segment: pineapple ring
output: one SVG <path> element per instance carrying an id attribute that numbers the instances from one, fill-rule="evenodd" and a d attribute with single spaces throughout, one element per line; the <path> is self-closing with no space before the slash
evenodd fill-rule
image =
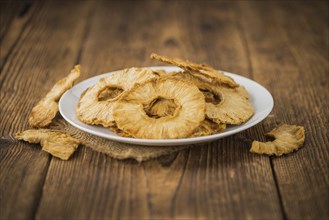
<path id="1" fill-rule="evenodd" d="M 163 99 L 159 99 L 154 102 L 151 102 L 150 105 L 147 105 L 146 108 L 144 107 L 145 112 L 152 117 L 163 117 L 169 115 L 174 115 L 175 113 L 175 109 L 177 109 L 177 103 L 174 102 L 174 100 Z M 205 120 L 201 122 L 199 126 L 194 130 L 190 137 L 194 137 L 210 135 L 217 133 L 219 133 L 222 131 L 226 128 L 226 124 L 218 124 L 206 118 Z M 122 131 L 120 129 L 116 129 L 118 130 L 114 130 L 121 136 L 124 135 Z M 206 97 L 206 101 L 207 103 L 207 99 Z"/>
<path id="2" fill-rule="evenodd" d="M 221 86 L 213 85 L 198 78 L 192 75 L 188 72 L 179 72 L 174 74 L 171 76 L 188 81 L 196 85 L 204 95 L 206 99 L 206 116 L 210 119 L 218 124 L 240 124 L 248 120 L 253 114 L 253 107 L 249 100 L 249 95 L 247 91 L 243 86 L 239 86 L 235 88 L 231 88 L 223 85 Z"/>
<path id="3" fill-rule="evenodd" d="M 221 102 L 217 104 L 210 103 L 206 103 L 206 114 L 208 118 L 217 123 L 221 123 L 237 125 L 245 122 L 251 118 L 254 113 L 253 107 L 249 100 L 245 95 L 246 89 L 241 86 L 236 88 L 219 87 L 217 91 L 221 94 Z"/>
<path id="4" fill-rule="evenodd" d="M 121 71 L 117 72 L 99 80 L 95 85 L 87 89 L 81 96 L 77 106 L 77 115 L 80 120 L 88 124 L 98 124 L 102 125 L 106 127 L 113 125 L 114 121 L 112 113 L 113 104 L 124 92 L 132 87 L 136 83 L 140 83 L 153 78 L 158 77 L 158 74 L 149 69 L 145 68 L 131 68 Z"/>
<path id="5" fill-rule="evenodd" d="M 152 79 L 141 84 L 137 84 L 128 92 L 122 95 L 120 99 L 115 104 L 113 108 L 113 116 L 116 123 L 116 126 L 124 132 L 136 138 L 155 139 L 167 139 L 182 138 L 190 136 L 194 130 L 194 129 L 198 127 L 205 117 L 205 100 L 203 95 L 195 85 L 186 81 L 170 77 L 164 77 L 157 79 Z M 159 98 L 167 99 L 169 100 L 173 99 L 177 104 L 177 107 L 172 115 L 168 115 L 159 118 L 155 118 L 148 116 L 144 109 L 144 106 L 148 106 L 152 101 Z"/>

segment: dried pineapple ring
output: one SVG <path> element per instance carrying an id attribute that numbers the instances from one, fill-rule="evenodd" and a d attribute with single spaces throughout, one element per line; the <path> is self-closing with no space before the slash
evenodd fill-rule
<path id="1" fill-rule="evenodd" d="M 172 100 L 164 99 L 158 99 L 154 101 L 156 102 L 152 102 L 149 104 L 151 105 L 144 108 L 147 114 L 152 116 L 153 117 L 163 117 L 169 115 L 173 115 L 175 110 L 177 106 L 175 102 L 171 99 Z M 218 124 L 208 119 L 205 119 L 205 120 L 201 122 L 199 126 L 194 130 L 191 136 L 192 137 L 211 135 L 222 131 L 226 128 L 226 124 Z M 122 136 L 121 133 L 120 136 Z"/>
<path id="2" fill-rule="evenodd" d="M 197 64 L 177 58 L 170 58 L 158 55 L 159 54 L 152 53 L 150 57 L 153 59 L 170 64 L 177 66 L 188 72 L 194 76 L 206 82 L 208 82 L 212 84 L 225 84 L 231 87 L 237 87 L 238 85 L 233 79 L 225 75 L 224 74 L 223 72 L 216 70 L 211 67 L 204 64 Z"/>
<path id="3" fill-rule="evenodd" d="M 113 104 L 123 93 L 125 91 L 129 89 L 136 83 L 139 83 L 159 76 L 151 70 L 146 68 L 130 68 L 122 71 L 117 72 L 107 77 L 103 78 L 93 86 L 89 88 L 81 95 L 77 108 L 77 114 L 79 119 L 84 122 L 90 124 L 100 124 L 106 127 L 113 125 L 114 119 L 113 120 L 112 110 Z"/>
<path id="4" fill-rule="evenodd" d="M 253 114 L 253 107 L 247 98 L 245 98 L 243 94 L 242 95 L 238 89 L 227 88 L 225 87 L 219 87 L 217 91 L 221 94 L 221 101 L 217 104 L 210 103 L 206 103 L 206 113 L 207 117 L 217 123 L 234 124 L 240 124 L 248 120 Z"/>
<path id="5" fill-rule="evenodd" d="M 190 136 L 195 128 L 205 119 L 205 102 L 204 97 L 195 85 L 185 81 L 174 78 L 166 77 L 165 78 L 153 79 L 142 84 L 138 84 L 120 98 L 113 107 L 113 114 L 117 127 L 127 133 L 137 138 L 156 139 L 165 139 L 182 138 Z M 143 108 L 159 97 L 166 99 L 172 99 L 179 104 L 178 106 L 172 115 L 156 118 L 149 117 Z"/>
<path id="6" fill-rule="evenodd" d="M 198 78 L 193 76 L 187 72 L 180 72 L 173 75 L 175 77 L 186 80 L 195 84 L 204 95 L 206 99 L 206 117 L 219 124 L 240 124 L 248 120 L 253 114 L 253 107 L 248 99 L 249 95 L 245 88 L 242 86 L 235 88 L 231 88 L 223 85 L 221 86 L 211 84 L 201 80 Z"/>
<path id="7" fill-rule="evenodd" d="M 273 141 L 265 142 L 253 141 L 250 151 L 254 153 L 272 155 L 281 156 L 282 154 L 286 154 L 297 150 L 301 147 L 305 140 L 305 129 L 301 126 L 283 124 L 266 134 L 276 139 Z"/>

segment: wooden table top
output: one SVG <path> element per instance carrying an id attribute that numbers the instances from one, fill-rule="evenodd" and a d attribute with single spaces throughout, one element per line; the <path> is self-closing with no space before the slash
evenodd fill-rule
<path id="1" fill-rule="evenodd" d="M 23 3 L 1 2 L 0 36 L 1 42 L 0 85 L 1 91 L 0 188 L 1 194 L 0 219 L 120 219 L 170 218 L 191 219 L 195 218 L 246 219 L 329 219 L 328 115 L 329 80 L 328 67 L 328 1 L 322 1 L 165 1 L 58 1 Z M 81 146 L 70 161 L 61 161 L 40 150 L 39 146 L 17 141 L 13 137 L 16 132 L 30 128 L 26 119 L 32 108 L 43 95 L 77 63 L 82 65 L 82 80 L 101 73 L 133 66 L 161 65 L 149 59 L 150 52 L 185 58 L 210 65 L 216 68 L 240 74 L 256 81 L 265 86 L 273 94 L 275 105 L 269 117 L 259 124 L 241 133 L 210 143 L 196 146 L 171 155 L 140 163 L 130 160 L 121 161 Z M 297 152 L 281 157 L 269 157 L 250 153 L 250 140 L 265 140 L 264 134 L 280 123 L 295 124 L 305 126 L 306 140 L 304 146 Z"/>

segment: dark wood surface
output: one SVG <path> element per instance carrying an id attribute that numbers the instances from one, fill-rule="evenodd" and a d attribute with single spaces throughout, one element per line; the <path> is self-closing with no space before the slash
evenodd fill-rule
<path id="1" fill-rule="evenodd" d="M 1 133 L 0 146 L 0 219 L 143 219 L 148 218 L 209 219 L 329 219 L 329 175 L 328 130 L 329 126 L 328 7 L 328 1 L 137 1 L 71 1 L 27 2 L 1 1 L 0 37 L 1 41 L 0 106 Z M 237 73 L 250 78 L 265 86 L 273 94 L 275 105 L 269 117 L 259 124 L 239 134 L 156 159 L 140 163 L 130 160 L 119 161 L 89 149 L 81 146 L 70 161 L 61 161 L 43 152 L 35 145 L 16 141 L 13 136 L 16 132 L 29 128 L 27 118 L 31 109 L 56 81 L 65 76 L 73 65 L 80 63 L 83 69 L 82 80 L 101 73 L 133 66 L 147 66 L 160 64 L 149 59 L 150 52 L 185 58 L 195 61 L 207 63 L 219 69 Z M 305 126 L 306 138 L 304 146 L 296 153 L 280 157 L 268 157 L 249 153 L 251 140 L 265 140 L 264 134 L 281 122 Z"/>

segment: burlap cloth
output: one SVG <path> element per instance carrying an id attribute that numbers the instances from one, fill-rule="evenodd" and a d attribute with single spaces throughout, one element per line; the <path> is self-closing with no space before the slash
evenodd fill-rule
<path id="1" fill-rule="evenodd" d="M 126 159 L 131 158 L 136 160 L 140 162 L 176 152 L 187 148 L 192 145 L 176 146 L 147 146 L 127 144 L 113 141 L 87 133 L 78 129 L 74 127 L 68 123 L 61 117 L 57 117 L 48 128 L 51 129 L 63 131 L 67 133 L 80 140 L 83 145 L 89 147 L 94 150 L 100 152 L 104 153 L 114 158 L 119 159 Z"/>

